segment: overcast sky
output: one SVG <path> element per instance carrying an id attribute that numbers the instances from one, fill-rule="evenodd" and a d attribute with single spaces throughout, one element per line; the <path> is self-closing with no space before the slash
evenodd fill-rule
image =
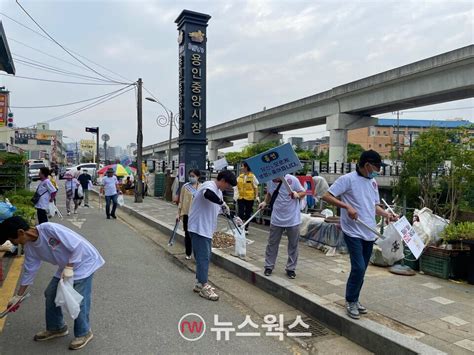
<path id="1" fill-rule="evenodd" d="M 20 0 L 26 9 L 54 38 L 65 46 L 132 81 L 143 78 L 145 87 L 176 113 L 178 102 L 177 31 L 174 21 L 184 8 L 212 15 L 208 29 L 208 63 L 207 118 L 210 126 L 327 90 L 339 85 L 474 43 L 474 1 L 386 1 L 282 1 L 276 0 L 220 1 L 87 1 L 65 0 L 58 1 Z M 79 114 L 51 123 L 51 129 L 62 129 L 65 135 L 75 140 L 91 137 L 83 131 L 85 126 L 100 126 L 101 131 L 111 136 L 110 145 L 125 145 L 136 140 L 136 117 L 135 94 L 133 90 L 115 99 Z M 34 106 L 63 104 L 99 96 L 121 88 L 121 86 L 90 86 L 40 82 L 0 76 L 0 84 L 11 90 L 11 106 Z M 82 66 L 56 45 L 0 15 L 14 56 L 23 60 L 34 61 L 84 75 L 97 76 L 93 71 L 68 64 L 29 48 L 24 44 L 77 65 Z M 404 112 L 400 118 L 443 119 L 458 117 L 474 121 L 474 99 L 421 108 L 416 110 L 442 110 L 430 112 Z M 77 105 L 44 109 L 13 109 L 17 126 L 27 126 L 53 118 L 83 106 L 88 102 Z M 167 140 L 170 130 L 158 126 L 155 121 L 157 114 L 162 113 L 158 105 L 144 100 L 144 145 Z M 17 75 L 56 80 L 77 81 L 81 80 L 31 68 L 16 61 Z M 0 11 L 31 28 L 38 29 L 12 0 L 0 0 Z M 304 130 L 305 141 L 324 135 L 324 125 Z M 123 81 L 125 80 L 105 70 L 86 62 L 102 74 Z M 287 132 L 286 137 L 302 132 Z M 380 116 L 390 118 L 391 113 Z M 242 140 L 237 146 L 245 144 Z"/>

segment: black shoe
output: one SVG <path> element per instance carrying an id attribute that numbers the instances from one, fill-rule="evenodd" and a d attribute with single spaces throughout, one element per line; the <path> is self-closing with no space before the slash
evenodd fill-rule
<path id="1" fill-rule="evenodd" d="M 270 276 L 272 273 L 272 269 L 267 268 L 266 270 L 265 268 L 264 275 L 266 276 Z"/>
<path id="2" fill-rule="evenodd" d="M 110 219 L 110 216 L 105 217 L 108 219 Z"/>
<path id="3" fill-rule="evenodd" d="M 295 271 L 287 270 L 286 271 L 288 278 L 293 279 L 295 279 L 296 275 Z"/>
<path id="4" fill-rule="evenodd" d="M 110 216 L 114 219 L 117 219 L 116 215 L 112 215 Z"/>

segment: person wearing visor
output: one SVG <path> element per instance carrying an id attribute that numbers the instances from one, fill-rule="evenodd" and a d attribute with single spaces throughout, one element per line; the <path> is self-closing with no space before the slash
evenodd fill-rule
<path id="1" fill-rule="evenodd" d="M 356 170 L 338 178 L 321 199 L 330 204 L 339 207 L 341 211 L 341 227 L 351 260 L 351 271 L 346 286 L 346 307 L 347 313 L 351 318 L 359 319 L 361 314 L 367 314 L 367 309 L 358 301 L 365 274 L 372 252 L 373 244 L 376 239 L 376 235 L 363 225 L 357 222 L 358 219 L 371 227 L 376 228 L 375 215 L 382 216 L 391 221 L 397 220 L 398 216 L 391 214 L 379 206 L 380 200 L 377 183 L 375 179 L 378 175 L 383 164 L 380 156 L 374 149 L 362 152 Z"/>

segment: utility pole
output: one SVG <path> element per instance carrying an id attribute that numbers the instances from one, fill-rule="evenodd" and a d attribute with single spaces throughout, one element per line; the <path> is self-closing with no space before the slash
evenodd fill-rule
<path id="1" fill-rule="evenodd" d="M 100 169 L 100 161 L 99 144 L 99 127 L 96 127 L 96 171 L 97 173 Z"/>
<path id="2" fill-rule="evenodd" d="M 173 113 L 174 112 L 170 111 L 170 129 L 169 133 L 168 152 L 168 168 L 171 169 L 171 165 L 172 155 L 171 151 L 172 147 L 172 137 L 173 119 Z"/>
<path id="3" fill-rule="evenodd" d="M 80 164 L 79 154 L 78 147 L 78 143 L 77 141 L 75 142 L 76 148 L 76 163 L 77 165 Z"/>
<path id="4" fill-rule="evenodd" d="M 143 203 L 142 194 L 142 188 L 143 190 L 142 181 L 142 147 L 143 143 L 142 122 L 142 80 L 140 77 L 137 82 L 137 181 L 135 182 L 136 186 L 135 193 L 135 203 Z"/>
<path id="5" fill-rule="evenodd" d="M 396 144 L 397 150 L 397 161 L 401 160 L 400 159 L 400 145 L 399 141 L 400 129 L 399 115 L 399 111 L 397 111 L 397 140 Z"/>

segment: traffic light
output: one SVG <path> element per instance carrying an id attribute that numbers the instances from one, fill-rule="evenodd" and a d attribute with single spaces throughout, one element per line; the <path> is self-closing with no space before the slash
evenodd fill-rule
<path id="1" fill-rule="evenodd" d="M 98 133 L 98 127 L 86 127 L 85 130 L 87 132 L 94 133 Z"/>
<path id="2" fill-rule="evenodd" d="M 14 124 L 14 117 L 13 113 L 9 113 L 7 119 L 7 127 L 9 128 L 13 128 Z"/>

